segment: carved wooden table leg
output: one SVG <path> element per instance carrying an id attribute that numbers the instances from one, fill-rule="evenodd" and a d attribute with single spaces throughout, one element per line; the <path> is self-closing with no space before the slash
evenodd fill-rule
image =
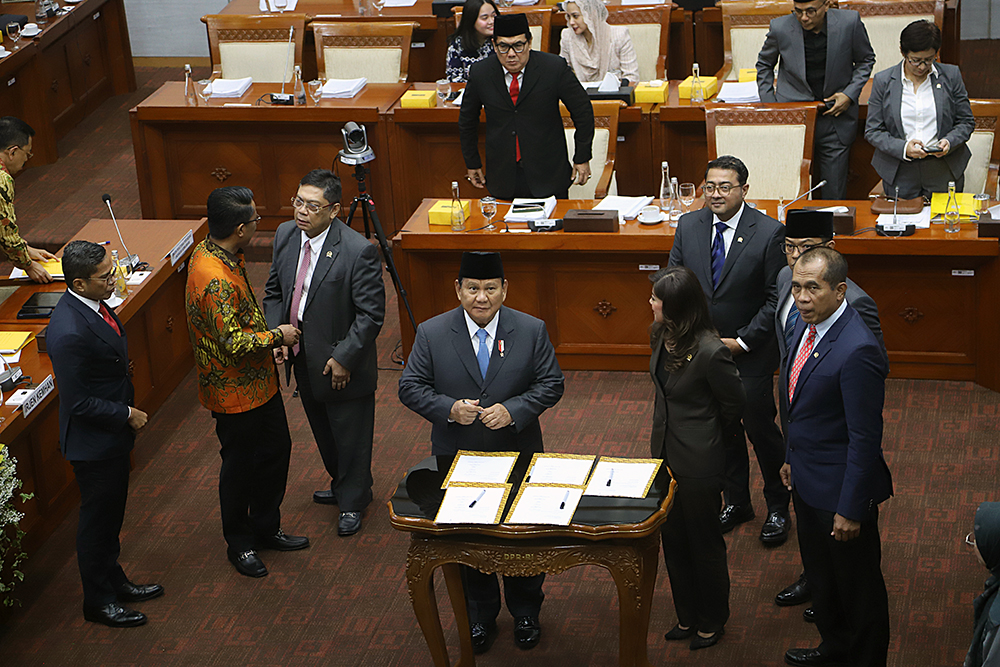
<path id="1" fill-rule="evenodd" d="M 619 642 L 621 667 L 649 667 L 646 642 L 659 556 L 659 534 L 654 534 L 628 546 L 621 546 L 622 557 L 613 559 L 607 566 L 615 581 L 618 592 L 620 612 L 620 635 Z"/>
<path id="2" fill-rule="evenodd" d="M 433 576 L 434 570 L 442 564 L 436 557 L 427 541 L 415 538 L 411 542 L 408 553 L 406 574 L 409 593 L 416 617 L 423 633 L 433 660 L 436 667 L 451 667 L 441 624 L 434 589 Z M 467 622 L 465 632 L 469 634 Z"/>
<path id="3" fill-rule="evenodd" d="M 442 566 L 449 596 L 454 612 L 459 638 L 460 648 L 460 656 L 457 665 L 462 666 L 467 665 L 471 667 L 475 667 L 475 659 L 473 651 L 470 626 L 460 568 L 458 563 L 450 562 Z"/>

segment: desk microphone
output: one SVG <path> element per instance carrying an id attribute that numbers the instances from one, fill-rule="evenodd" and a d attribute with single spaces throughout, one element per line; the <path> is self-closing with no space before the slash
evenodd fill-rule
<path id="1" fill-rule="evenodd" d="M 800 195 L 787 204 L 779 205 L 778 210 L 778 220 L 783 223 L 785 222 L 785 212 L 787 211 L 788 207 L 807 196 L 819 188 L 827 184 L 827 180 L 824 179 L 810 189 Z"/>
<path id="2" fill-rule="evenodd" d="M 4 358 L 0 357 L 0 361 L 5 369 L 0 374 L 0 390 L 7 391 L 14 389 L 21 380 L 22 376 L 22 369 L 18 366 L 10 366 Z"/>
<path id="3" fill-rule="evenodd" d="M 139 259 L 137 255 L 130 254 L 128 249 L 124 242 L 122 235 L 114 214 L 111 203 L 111 198 L 109 194 L 103 194 L 102 199 L 108 207 L 110 213 L 122 246 L 127 256 L 121 259 L 132 269 L 139 264 Z"/>
<path id="4" fill-rule="evenodd" d="M 271 105 L 294 105 L 293 95 L 284 93 L 284 89 L 287 78 L 287 73 L 288 61 L 291 56 L 291 52 L 293 45 L 294 26 L 290 26 L 289 32 L 288 53 L 286 54 L 285 69 L 282 81 L 281 93 L 273 93 L 270 95 Z"/>

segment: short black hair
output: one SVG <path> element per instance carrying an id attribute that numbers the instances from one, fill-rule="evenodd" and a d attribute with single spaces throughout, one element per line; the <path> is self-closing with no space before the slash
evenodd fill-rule
<path id="1" fill-rule="evenodd" d="M 802 254 L 796 262 L 796 267 L 800 264 L 807 265 L 819 261 L 825 262 L 825 267 L 821 277 L 832 288 L 846 282 L 848 273 L 848 264 L 844 256 L 835 249 L 824 246 L 818 246 L 808 250 Z"/>
<path id="2" fill-rule="evenodd" d="M 14 146 L 21 147 L 27 145 L 31 137 L 35 135 L 34 129 L 26 122 L 16 117 L 10 116 L 0 117 L 0 151 Z"/>
<path id="3" fill-rule="evenodd" d="M 62 264 L 66 284 L 71 286 L 76 278 L 88 279 L 93 277 L 98 267 L 104 260 L 107 252 L 104 247 L 93 242 L 81 240 L 75 240 L 67 244 L 63 251 Z"/>
<path id="4" fill-rule="evenodd" d="M 323 195 L 329 204 L 340 203 L 342 192 L 342 186 L 339 177 L 330 170 L 322 169 L 314 169 L 305 175 L 301 180 L 299 186 L 305 185 L 317 187 L 323 190 Z"/>
<path id="5" fill-rule="evenodd" d="M 215 239 L 222 240 L 229 238 L 241 224 L 247 224 L 255 215 L 255 210 L 252 205 L 254 193 L 248 188 L 241 186 L 228 186 L 215 189 L 209 196 L 207 202 L 207 215 L 210 235 Z"/>
<path id="6" fill-rule="evenodd" d="M 737 174 L 739 186 L 743 186 L 747 183 L 749 174 L 747 167 L 739 158 L 729 155 L 723 155 L 709 162 L 705 171 L 705 178 L 707 178 L 708 171 L 712 169 L 720 169 L 733 171 Z"/>
<path id="7" fill-rule="evenodd" d="M 936 52 L 940 50 L 942 42 L 941 32 L 937 25 L 931 21 L 925 20 L 918 20 L 909 24 L 900 33 L 900 50 L 904 57 L 910 53 L 932 50 Z"/>

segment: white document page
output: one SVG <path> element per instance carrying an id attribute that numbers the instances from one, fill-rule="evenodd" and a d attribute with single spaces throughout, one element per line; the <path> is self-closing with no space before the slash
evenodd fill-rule
<path id="1" fill-rule="evenodd" d="M 506 483 L 517 457 L 515 453 L 502 456 L 478 456 L 474 454 L 460 452 L 447 479 L 446 486 L 458 483 L 485 484 L 502 484 Z"/>
<path id="2" fill-rule="evenodd" d="M 512 509 L 507 516 L 505 523 L 512 524 L 539 524 L 568 525 L 583 493 L 583 489 L 551 486 L 542 486 L 533 484 L 523 487 Z"/>
<path id="3" fill-rule="evenodd" d="M 644 498 L 652 477 L 658 469 L 658 462 L 654 462 L 642 460 L 631 462 L 617 460 L 611 461 L 602 458 L 595 468 L 584 495 L 616 497 Z"/>
<path id="4" fill-rule="evenodd" d="M 452 486 L 447 489 L 435 519 L 435 523 L 444 524 L 499 524 L 501 510 L 510 488 L 508 484 L 494 487 L 460 486 Z"/>
<path id="5" fill-rule="evenodd" d="M 929 228 L 931 219 L 931 206 L 925 206 L 921 212 L 916 214 L 896 214 L 896 222 L 903 224 L 913 224 L 918 229 L 925 229 Z M 878 224 L 893 223 L 893 213 L 885 213 L 878 216 L 876 222 Z"/>
<path id="6" fill-rule="evenodd" d="M 585 484 L 596 457 L 590 456 L 583 458 L 565 458 L 538 454 L 535 458 L 525 481 L 526 484 L 562 484 L 580 486 Z"/>

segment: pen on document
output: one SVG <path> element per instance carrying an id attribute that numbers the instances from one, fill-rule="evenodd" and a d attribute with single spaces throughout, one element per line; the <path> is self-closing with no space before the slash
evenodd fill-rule
<path id="1" fill-rule="evenodd" d="M 612 468 L 609 474 L 609 477 L 607 481 L 606 486 L 609 487 L 611 486 L 614 472 L 614 468 Z"/>
<path id="2" fill-rule="evenodd" d="M 563 501 L 560 503 L 559 510 L 563 510 L 568 499 L 569 493 L 568 489 L 565 493 Z"/>
<path id="3" fill-rule="evenodd" d="M 469 508 L 473 508 L 476 504 L 478 501 L 482 499 L 486 492 L 484 488 L 477 497 L 469 504 Z"/>
<path id="4" fill-rule="evenodd" d="M 97 245 L 101 246 L 110 245 L 111 241 L 103 241 L 96 244 Z"/>

